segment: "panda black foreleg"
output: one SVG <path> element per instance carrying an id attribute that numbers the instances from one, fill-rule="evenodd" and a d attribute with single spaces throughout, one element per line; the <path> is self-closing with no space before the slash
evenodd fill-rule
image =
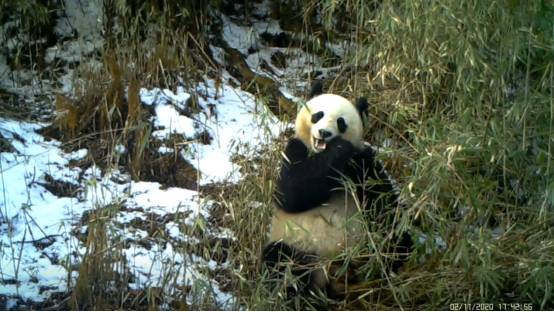
<path id="1" fill-rule="evenodd" d="M 267 271 L 271 282 L 284 283 L 286 294 L 289 298 L 296 295 L 304 295 L 317 288 L 321 288 L 325 286 L 322 282 L 320 274 L 314 268 L 313 264 L 317 263 L 319 258 L 318 256 L 299 251 L 298 249 L 278 240 L 277 242 L 272 242 L 265 247 L 262 253 L 263 266 Z M 289 269 L 294 280 L 283 278 L 287 273 Z"/>
<path id="2" fill-rule="evenodd" d="M 302 141 L 296 138 L 291 138 L 288 142 L 284 152 L 284 162 L 290 164 L 295 164 L 304 161 L 309 157 L 309 153 L 307 148 Z"/>
<path id="3" fill-rule="evenodd" d="M 398 194 L 393 185 L 389 176 L 384 169 L 383 165 L 375 157 L 375 151 L 370 147 L 366 147 L 364 150 L 356 152 L 351 159 L 353 160 L 343 172 L 346 176 L 356 183 L 356 188 L 360 201 L 366 203 L 366 209 L 373 208 L 379 214 L 383 214 L 385 208 L 396 207 L 398 203 Z"/>
<path id="4" fill-rule="evenodd" d="M 285 157 L 277 184 L 276 196 L 280 208 L 289 213 L 296 213 L 305 211 L 315 207 L 323 203 L 330 198 L 331 191 L 335 188 L 341 185 L 338 179 L 341 175 L 348 161 L 355 154 L 355 149 L 351 143 L 340 138 L 336 138 L 329 142 L 327 148 L 322 152 L 309 156 L 306 146 L 299 139 L 293 139 L 289 141 L 285 150 Z"/>
<path id="5" fill-rule="evenodd" d="M 405 232 L 400 235 L 400 237 L 396 236 L 393 237 L 392 241 L 395 245 L 393 246 L 392 250 L 395 256 L 391 261 L 391 270 L 397 273 L 404 264 L 408 260 L 409 256 L 413 249 L 413 242 L 412 238 L 410 234 Z"/>
<path id="6" fill-rule="evenodd" d="M 357 191 L 360 197 L 360 201 L 367 203 L 367 208 L 375 209 L 376 216 L 380 222 L 392 228 L 396 228 L 395 215 L 400 203 L 398 192 L 395 190 L 390 177 L 386 172 L 381 162 L 375 158 L 376 154 L 372 147 L 368 147 L 353 156 L 353 162 L 357 168 L 350 167 L 346 170 L 347 174 L 354 180 L 360 182 Z M 413 241 L 411 235 L 407 232 L 396 234 L 391 238 L 391 245 L 386 252 L 394 254 L 387 261 L 392 271 L 397 272 L 408 259 L 410 253 L 413 249 Z M 371 182 L 366 181 L 371 180 Z"/>

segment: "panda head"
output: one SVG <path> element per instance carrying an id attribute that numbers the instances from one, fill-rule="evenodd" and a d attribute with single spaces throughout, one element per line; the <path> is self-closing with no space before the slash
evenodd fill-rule
<path id="1" fill-rule="evenodd" d="M 325 150 L 328 142 L 337 137 L 339 137 L 350 142 L 357 148 L 362 149 L 364 145 L 363 138 L 363 125 L 362 116 L 368 108 L 368 101 L 364 98 L 359 98 L 355 105 L 344 97 L 334 94 L 321 94 L 321 85 L 315 85 L 312 89 L 311 98 L 300 110 L 296 118 L 295 127 L 296 137 L 302 141 L 312 152 L 318 153 Z"/>

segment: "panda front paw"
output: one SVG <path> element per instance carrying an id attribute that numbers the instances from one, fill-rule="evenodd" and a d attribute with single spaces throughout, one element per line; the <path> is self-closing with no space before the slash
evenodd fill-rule
<path id="1" fill-rule="evenodd" d="M 363 150 L 356 152 L 356 154 L 354 156 L 355 159 L 363 159 L 367 161 L 369 160 L 372 162 L 375 157 L 376 153 L 374 149 L 372 147 L 368 146 L 366 146 Z"/>
<path id="2" fill-rule="evenodd" d="M 329 142 L 326 151 L 331 156 L 330 159 L 332 163 L 340 163 L 348 161 L 355 153 L 355 149 L 352 143 L 341 138 L 337 137 Z"/>
<path id="3" fill-rule="evenodd" d="M 292 138 L 287 144 L 286 148 L 284 153 L 285 161 L 292 164 L 305 160 L 308 156 L 308 151 L 306 147 L 303 142 L 296 138 Z"/>

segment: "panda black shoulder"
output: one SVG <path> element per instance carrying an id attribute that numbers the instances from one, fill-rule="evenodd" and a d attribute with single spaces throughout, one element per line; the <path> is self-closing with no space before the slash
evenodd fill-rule
<path id="1" fill-rule="evenodd" d="M 310 99 L 318 95 L 323 94 L 323 85 L 321 80 L 317 80 L 315 81 L 314 81 L 311 87 L 308 99 Z"/>
<path id="2" fill-rule="evenodd" d="M 324 151 L 307 158 L 308 154 L 307 148 L 297 138 L 293 138 L 288 143 L 283 156 L 283 161 L 279 178 L 277 182 L 277 188 L 275 196 L 279 208 L 289 213 L 298 213 L 306 211 L 321 205 L 331 197 L 332 190 L 340 186 L 339 176 L 341 176 L 348 161 L 355 154 L 355 148 L 350 142 L 337 138 L 328 143 L 328 148 Z"/>
<path id="3" fill-rule="evenodd" d="M 381 201 L 380 207 L 391 207 L 398 203 L 399 194 L 393 180 L 386 170 L 382 162 L 377 157 L 377 150 L 366 143 L 363 149 L 357 153 L 352 158 L 352 162 L 346 172 L 348 177 L 359 184 L 358 189 L 358 194 L 370 203 L 378 199 Z M 367 185 L 366 181 L 370 181 L 371 185 Z"/>

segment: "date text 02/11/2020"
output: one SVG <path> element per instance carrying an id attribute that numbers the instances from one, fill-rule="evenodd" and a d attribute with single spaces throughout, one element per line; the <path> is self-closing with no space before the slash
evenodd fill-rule
<path id="1" fill-rule="evenodd" d="M 492 311 L 496 310 L 513 311 L 529 311 L 533 310 L 532 303 L 523 303 L 525 304 L 519 303 L 453 303 L 449 305 L 450 311 Z"/>

